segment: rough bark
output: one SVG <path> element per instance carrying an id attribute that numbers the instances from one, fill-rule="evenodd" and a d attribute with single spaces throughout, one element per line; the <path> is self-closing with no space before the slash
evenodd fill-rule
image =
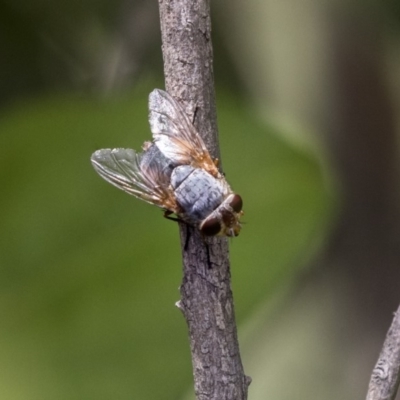
<path id="1" fill-rule="evenodd" d="M 198 400 L 246 399 L 249 379 L 245 376 L 240 358 L 230 280 L 230 267 L 228 255 L 228 244 L 226 238 L 215 238 L 204 240 L 196 229 L 180 223 L 183 264 L 183 281 L 180 289 L 181 299 L 177 304 L 183 313 L 188 325 L 196 396 Z M 209 0 L 159 0 L 163 55 L 166 90 L 182 103 L 213 157 L 220 159 L 218 141 L 212 64 L 213 65 Z"/>
<path id="2" fill-rule="evenodd" d="M 366 400 L 395 400 L 400 380 L 400 306 L 395 314 L 391 327 L 388 332 L 381 352 L 372 374 Z"/>

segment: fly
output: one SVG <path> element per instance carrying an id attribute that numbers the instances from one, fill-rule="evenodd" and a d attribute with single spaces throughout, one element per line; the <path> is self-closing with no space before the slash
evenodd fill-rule
<path id="1" fill-rule="evenodd" d="M 149 94 L 149 120 L 153 141 L 144 143 L 142 153 L 122 148 L 97 150 L 91 157 L 92 164 L 101 177 L 118 188 L 138 198 L 163 209 L 166 217 L 176 214 L 177 219 L 196 227 L 206 236 L 238 236 L 241 229 L 240 218 L 243 213 L 242 209 L 243 203 L 241 197 L 233 192 L 224 176 L 217 168 L 218 160 L 213 160 L 200 136 L 179 103 L 165 91 L 156 88 Z"/>

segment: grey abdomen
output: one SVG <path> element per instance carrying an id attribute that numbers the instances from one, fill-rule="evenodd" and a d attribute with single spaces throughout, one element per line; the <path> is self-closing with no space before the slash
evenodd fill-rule
<path id="1" fill-rule="evenodd" d="M 141 159 L 140 166 L 142 170 L 151 169 L 158 170 L 162 177 L 169 180 L 173 170 L 176 166 L 172 161 L 164 156 L 155 144 L 151 144 L 151 146 L 141 154 Z"/>
<path id="2" fill-rule="evenodd" d="M 209 214 L 221 204 L 226 195 L 224 186 L 216 179 L 204 170 L 195 168 L 188 165 L 183 165 L 175 168 L 172 173 L 171 178 L 171 184 L 174 190 L 177 201 L 184 211 L 185 217 L 190 222 L 196 223 L 201 221 L 206 218 Z"/>

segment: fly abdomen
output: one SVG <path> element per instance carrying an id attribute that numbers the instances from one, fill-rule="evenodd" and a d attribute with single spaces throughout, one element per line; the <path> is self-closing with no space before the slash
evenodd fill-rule
<path id="1" fill-rule="evenodd" d="M 163 155 L 156 145 L 152 144 L 141 154 L 141 159 L 140 166 L 142 170 L 158 169 L 165 179 L 170 179 L 172 172 L 175 167 L 174 163 Z"/>

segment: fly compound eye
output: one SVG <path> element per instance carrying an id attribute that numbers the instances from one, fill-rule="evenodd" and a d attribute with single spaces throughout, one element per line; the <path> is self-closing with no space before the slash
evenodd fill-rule
<path id="1" fill-rule="evenodd" d="M 222 229 L 220 221 L 216 218 L 212 218 L 208 219 L 201 225 L 200 230 L 204 235 L 209 236 L 214 236 L 218 234 L 221 230 Z"/>
<path id="2" fill-rule="evenodd" d="M 241 196 L 237 194 L 236 193 L 230 201 L 229 204 L 236 213 L 238 213 L 242 210 L 243 204 L 243 202 Z"/>

